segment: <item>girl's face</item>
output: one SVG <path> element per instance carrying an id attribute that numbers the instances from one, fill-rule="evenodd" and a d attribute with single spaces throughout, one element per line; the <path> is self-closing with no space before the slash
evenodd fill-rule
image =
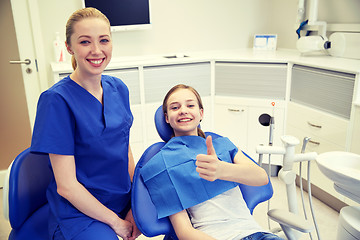
<path id="1" fill-rule="evenodd" d="M 198 136 L 197 129 L 199 124 L 203 117 L 203 109 L 200 109 L 197 99 L 195 95 L 191 90 L 187 89 L 178 89 L 170 95 L 167 101 L 167 113 L 165 116 L 166 122 L 170 124 L 174 131 L 175 136 L 182 136 L 193 135 Z"/>
<path id="2" fill-rule="evenodd" d="M 103 19 L 97 18 L 86 18 L 74 24 L 74 32 L 71 37 L 71 44 L 67 43 L 67 48 L 70 54 L 73 54 L 77 62 L 77 70 L 81 72 L 82 75 L 88 76 L 101 75 L 107 65 L 110 61 L 112 54 L 112 44 L 110 31 L 109 26 Z"/>

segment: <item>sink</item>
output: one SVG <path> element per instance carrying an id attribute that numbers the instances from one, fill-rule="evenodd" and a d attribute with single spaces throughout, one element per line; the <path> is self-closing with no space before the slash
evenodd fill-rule
<path id="1" fill-rule="evenodd" d="M 359 203 L 360 203 L 360 155 L 348 152 L 335 151 L 333 152 L 329 152 L 323 153 L 318 155 L 316 161 L 321 172 L 332 181 L 334 182 L 334 186 L 337 191 L 347 197 Z"/>

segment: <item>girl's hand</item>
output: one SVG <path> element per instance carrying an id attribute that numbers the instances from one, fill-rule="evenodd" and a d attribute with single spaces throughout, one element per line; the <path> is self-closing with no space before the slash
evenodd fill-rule
<path id="1" fill-rule="evenodd" d="M 220 161 L 217 156 L 214 148 L 212 142 L 212 137 L 208 136 L 206 139 L 207 150 L 207 154 L 201 154 L 197 155 L 196 160 L 197 158 L 196 165 L 197 166 L 196 170 L 199 174 L 199 176 L 209 181 L 214 181 L 217 179 L 219 179 L 222 173 L 223 169 L 223 166 L 222 168 L 224 162 Z"/>
<path id="2" fill-rule="evenodd" d="M 128 239 L 132 236 L 133 228 L 132 224 L 129 221 L 118 218 L 116 222 L 111 226 L 115 233 L 123 239 L 126 240 L 130 240 Z"/>

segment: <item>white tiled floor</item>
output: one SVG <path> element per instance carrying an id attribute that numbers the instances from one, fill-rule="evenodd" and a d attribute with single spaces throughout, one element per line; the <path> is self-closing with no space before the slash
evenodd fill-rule
<path id="1" fill-rule="evenodd" d="M 322 240 L 336 240 L 336 233 L 338 218 L 338 212 L 335 211 L 315 198 L 313 198 L 314 209 L 319 228 L 320 234 Z M 276 177 L 271 179 L 273 185 L 274 191 L 274 195 L 272 199 L 270 204 L 270 208 L 276 208 L 287 209 L 287 202 L 285 192 L 285 187 Z M 266 213 L 267 211 L 267 202 L 259 204 L 255 209 L 254 214 L 255 218 L 263 228 L 268 229 L 268 222 Z M 2 203 L 2 195 L 3 191 L 0 189 L 0 204 L 0 240 L 6 240 L 10 231 L 10 227 L 9 223 L 5 220 L 3 216 Z M 308 234 L 302 234 L 301 240 L 311 239 Z M 279 226 L 271 221 L 270 224 L 270 228 L 275 228 Z M 153 240 L 159 240 L 163 238 L 160 236 L 158 237 L 150 238 Z M 144 236 L 138 238 L 139 240 L 151 239 Z M 317 239 L 315 232 L 313 234 L 313 240 Z M 299 195 L 299 208 L 300 210 L 300 193 Z M 306 203 L 308 203 L 307 199 L 307 195 L 305 195 Z"/>

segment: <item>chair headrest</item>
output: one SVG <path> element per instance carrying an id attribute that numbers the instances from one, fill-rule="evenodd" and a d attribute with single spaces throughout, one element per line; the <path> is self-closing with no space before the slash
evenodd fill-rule
<path id="1" fill-rule="evenodd" d="M 167 142 L 170 140 L 173 133 L 173 130 L 170 125 L 166 122 L 164 114 L 162 109 L 162 105 L 156 110 L 155 115 L 155 124 L 157 131 L 159 135 L 163 141 Z"/>

